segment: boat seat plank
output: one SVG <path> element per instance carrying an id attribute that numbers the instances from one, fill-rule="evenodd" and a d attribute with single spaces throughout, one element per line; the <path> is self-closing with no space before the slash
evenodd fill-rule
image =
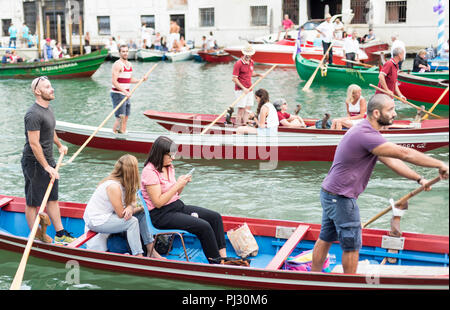
<path id="1" fill-rule="evenodd" d="M 97 233 L 91 230 L 88 230 L 88 231 L 79 237 L 75 240 L 68 244 L 67 247 L 74 248 L 78 248 L 91 239 L 98 234 Z"/>
<path id="2" fill-rule="evenodd" d="M 1 208 L 9 204 L 13 199 L 14 198 L 3 197 L 5 198 L 0 199 L 0 208 Z"/>
<path id="3" fill-rule="evenodd" d="M 286 259 L 292 252 L 297 245 L 305 235 L 311 227 L 308 225 L 299 225 L 275 256 L 265 268 L 265 269 L 270 270 L 278 270 L 282 265 Z"/>

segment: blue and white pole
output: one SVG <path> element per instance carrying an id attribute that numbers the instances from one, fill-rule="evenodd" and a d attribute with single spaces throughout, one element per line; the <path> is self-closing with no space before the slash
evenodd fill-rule
<path id="1" fill-rule="evenodd" d="M 445 41 L 445 36 L 444 38 L 445 32 L 445 14 L 444 16 L 445 9 L 445 5 L 443 1 L 439 0 L 437 5 L 433 7 L 433 11 L 438 14 L 439 17 L 438 22 L 438 40 L 437 51 L 438 55 L 445 51 L 441 50 L 443 49 L 443 45 Z"/>

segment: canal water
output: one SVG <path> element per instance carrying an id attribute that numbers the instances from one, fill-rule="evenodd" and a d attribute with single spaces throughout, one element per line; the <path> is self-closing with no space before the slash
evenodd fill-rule
<path id="1" fill-rule="evenodd" d="M 321 207 L 319 201 L 320 186 L 330 167 L 332 162 L 279 162 L 275 170 L 259 170 L 259 162 L 238 160 L 183 160 L 174 162 L 177 175 L 187 173 L 192 167 L 196 168 L 193 180 L 183 191 L 182 198 L 184 202 L 213 209 L 225 215 L 292 220 L 314 223 L 321 223 Z M 131 116 L 128 125 L 129 130 L 160 132 L 166 134 L 166 130 L 142 114 L 147 109 L 178 112 L 211 113 L 220 114 L 235 100 L 231 78 L 233 64 L 210 64 L 187 61 L 176 63 L 160 62 L 147 81 L 138 88 L 132 98 Z M 24 196 L 24 184 L 20 161 L 24 140 L 23 116 L 34 99 L 30 87 L 31 80 L 0 80 L 0 138 L 0 193 L 9 195 Z M 68 268 L 63 264 L 30 257 L 24 277 L 24 286 L 30 289 L 213 289 L 221 287 L 161 279 L 154 279 L 81 268 L 80 279 L 74 283 L 66 279 Z M 56 98 L 52 103 L 57 120 L 95 126 L 99 125 L 112 110 L 109 92 L 111 85 L 111 62 L 105 62 L 91 78 L 67 80 L 51 80 Z M 321 118 L 326 111 L 333 117 L 345 116 L 346 87 L 328 86 L 313 84 L 309 93 L 302 92 L 305 81 L 300 80 L 295 69 L 276 68 L 256 87 L 268 90 L 271 99 L 286 98 L 291 113 L 297 104 L 302 104 L 301 116 Z M 85 148 L 72 164 L 62 167 L 60 171 L 60 200 L 86 203 L 99 181 L 110 172 L 115 161 L 124 153 Z M 445 235 L 449 235 L 449 181 L 441 181 L 429 192 L 423 192 L 410 200 L 409 208 L 402 220 L 401 226 L 403 231 Z M 377 164 L 367 188 L 358 200 L 363 223 L 388 206 L 388 198 L 398 199 L 418 187 L 417 183 L 402 178 L 381 164 Z M 0 289 L 8 289 L 16 271 L 21 255 L 0 250 Z M 416 111 L 398 101 L 397 108 L 399 118 L 412 119 Z M 430 156 L 448 163 L 449 151 L 448 147 L 428 152 Z M 138 78 L 144 75 L 152 65 L 134 62 L 134 75 Z M 430 180 L 437 175 L 437 170 L 418 167 L 416 171 Z M 371 227 L 389 229 L 389 214 L 374 223 Z M 368 99 L 375 91 L 370 88 L 363 88 L 362 95 Z M 142 170 L 146 154 L 135 154 Z M 62 142 L 70 147 L 66 161 L 79 147 Z M 269 68 L 256 66 L 256 71 L 262 73 Z M 111 128 L 113 123 L 112 119 L 104 126 Z M 412 66 L 412 62 L 406 62 L 405 67 Z"/>

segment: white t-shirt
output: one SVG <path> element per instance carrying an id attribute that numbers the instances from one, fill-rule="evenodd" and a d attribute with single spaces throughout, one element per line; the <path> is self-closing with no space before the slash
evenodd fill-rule
<path id="1" fill-rule="evenodd" d="M 316 28 L 321 31 L 324 35 L 321 34 L 321 38 L 323 42 L 329 43 L 332 41 L 334 32 L 335 30 L 335 26 L 334 24 L 330 22 L 324 21 Z"/>
<path id="2" fill-rule="evenodd" d="M 391 57 L 393 57 L 393 51 L 394 49 L 399 47 L 402 48 L 405 54 L 406 57 L 406 48 L 404 42 L 401 41 L 397 39 L 392 43 L 391 50 Z"/>
<path id="3" fill-rule="evenodd" d="M 268 102 L 264 104 L 264 106 L 267 106 L 269 110 L 268 114 L 266 118 L 266 124 L 267 128 L 279 127 L 279 122 L 278 115 L 277 111 L 272 103 Z"/>
<path id="4" fill-rule="evenodd" d="M 345 53 L 353 53 L 357 54 L 359 49 L 359 44 L 358 40 L 355 39 L 355 40 L 351 37 L 346 37 L 343 41 L 343 48 Z"/>
<path id="5" fill-rule="evenodd" d="M 107 194 L 106 188 L 113 184 L 118 184 L 122 191 L 122 203 L 124 206 L 124 199 L 125 195 L 124 190 L 120 182 L 113 180 L 107 180 L 98 186 L 94 192 L 85 208 L 85 212 L 83 216 L 85 223 L 90 225 L 97 226 L 104 224 L 115 211 Z"/>

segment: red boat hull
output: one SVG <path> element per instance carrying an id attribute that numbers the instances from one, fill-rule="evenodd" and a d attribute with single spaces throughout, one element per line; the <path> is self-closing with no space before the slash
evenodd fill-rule
<path id="1" fill-rule="evenodd" d="M 291 67 L 295 67 L 295 65 L 293 57 L 293 53 L 273 52 L 258 51 L 252 56 L 252 60 L 257 64 L 261 64 L 274 65 L 274 64 Z M 242 58 L 242 52 L 237 50 L 224 49 L 237 59 Z"/>
<path id="2" fill-rule="evenodd" d="M 253 135 L 246 136 L 229 133 L 225 134 L 219 134 L 223 129 L 214 129 L 202 136 L 182 134 L 187 133 L 188 124 L 176 124 L 169 129 L 181 133 L 170 137 L 179 145 L 177 156 L 183 159 L 236 159 L 269 161 L 273 163 L 280 161 L 332 161 L 337 146 L 345 131 L 341 131 L 321 129 L 295 129 L 298 134 L 286 135 L 280 135 L 268 137 Z M 125 136 L 114 135 L 111 130 L 104 129 L 95 135 L 87 146 L 95 148 L 118 151 L 141 153 L 147 154 L 156 139 L 161 133 L 130 132 Z M 424 152 L 437 148 L 448 145 L 448 120 L 438 120 L 447 123 L 446 127 L 411 129 L 407 132 L 403 129 L 392 129 L 388 131 L 392 136 L 387 140 Z M 76 145 L 82 145 L 94 131 L 96 127 L 79 125 L 61 122 L 57 122 L 56 131 L 60 139 Z M 196 131 L 200 132 L 197 127 Z M 427 120 L 431 122 L 435 120 Z"/>
<path id="3" fill-rule="evenodd" d="M 130 255 L 111 253 L 38 242 L 33 242 L 30 254 L 36 257 L 64 263 L 73 260 L 83 266 L 117 272 L 135 274 L 141 276 L 157 277 L 190 281 L 234 287 L 265 289 L 290 289 L 295 290 L 318 289 L 443 289 L 448 285 L 449 276 L 423 276 L 381 275 L 349 274 L 276 270 L 265 268 L 244 267 L 223 265 L 214 265 L 148 258 L 142 258 Z M 223 216 L 224 231 L 228 231 L 247 223 L 254 236 L 265 236 L 273 238 L 277 235 L 277 227 L 294 228 L 306 224 L 294 221 L 259 219 L 227 216 Z M 416 251 L 448 254 L 449 241 L 447 236 L 428 235 L 404 232 L 405 241 L 404 246 L 405 251 Z M 0 232 L 0 248 L 6 250 L 22 253 L 28 239 Z M 67 202 L 60 202 L 61 217 L 70 219 L 82 219 L 85 208 L 85 204 Z M 364 246 L 378 248 L 381 244 L 382 237 L 388 234 L 386 230 L 362 229 Z M 25 198 L 0 195 L 0 200 L 7 198 L 14 198 L 9 204 L 1 208 L 1 212 L 10 212 L 23 213 L 25 208 Z M 307 224 L 309 228 L 302 240 L 311 241 L 317 240 L 320 230 L 320 224 Z"/>
<path id="4" fill-rule="evenodd" d="M 224 54 L 218 54 L 205 52 L 199 51 L 198 54 L 204 61 L 212 63 L 225 63 L 229 62 L 233 60 L 233 57 L 229 54 L 228 53 Z"/>
<path id="5" fill-rule="evenodd" d="M 448 80 L 446 80 L 446 83 L 439 83 L 438 81 L 429 79 L 411 76 L 410 75 L 406 76 L 399 75 L 399 88 L 403 95 L 409 100 L 413 101 L 417 103 L 424 103 L 430 105 L 434 104 L 437 100 L 442 94 L 448 86 Z M 449 92 L 447 92 L 440 102 L 438 106 L 444 108 L 448 110 L 449 104 Z"/>

